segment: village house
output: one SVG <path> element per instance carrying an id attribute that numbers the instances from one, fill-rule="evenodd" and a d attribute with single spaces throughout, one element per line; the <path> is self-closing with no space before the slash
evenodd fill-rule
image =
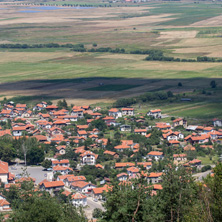
<path id="1" fill-rule="evenodd" d="M 147 129 L 135 129 L 134 132 L 135 134 L 139 134 L 145 136 L 146 136 L 147 132 Z"/>
<path id="2" fill-rule="evenodd" d="M 117 174 L 117 179 L 120 181 L 126 181 L 128 178 L 128 174 L 126 173 L 119 173 L 121 174 Z"/>
<path id="3" fill-rule="evenodd" d="M 70 165 L 69 160 L 67 159 L 64 159 L 60 160 L 52 160 L 52 167 L 58 166 L 69 167 Z"/>
<path id="4" fill-rule="evenodd" d="M 135 166 L 135 164 L 130 162 L 118 162 L 120 163 L 115 163 L 115 169 L 120 169 L 120 170 L 126 167 L 130 167 Z"/>
<path id="5" fill-rule="evenodd" d="M 77 116 L 79 118 L 83 118 L 84 112 L 83 114 L 83 109 L 73 109 L 71 113 L 72 116 Z"/>
<path id="6" fill-rule="evenodd" d="M 93 153 L 94 152 L 88 151 L 86 151 L 80 155 L 81 159 L 81 164 L 84 165 L 94 165 L 96 164 L 96 160 L 98 157 L 98 155 Z"/>
<path id="7" fill-rule="evenodd" d="M 174 161 L 179 162 L 186 162 L 187 160 L 187 154 L 173 154 L 173 157 Z"/>
<path id="8" fill-rule="evenodd" d="M 83 137 L 83 138 L 87 139 L 88 133 L 84 130 L 80 130 L 78 131 L 77 132 L 77 133 L 79 137 Z"/>
<path id="9" fill-rule="evenodd" d="M 68 173 L 73 171 L 74 170 L 68 167 L 65 167 L 57 165 L 58 166 L 54 166 L 53 169 L 53 173 L 56 174 L 54 173 L 59 173 L 63 175 L 69 174 Z"/>
<path id="10" fill-rule="evenodd" d="M 150 158 L 156 160 L 157 161 L 164 158 L 163 153 L 163 152 L 156 151 L 152 151 L 147 154 L 147 158 L 150 159 Z"/>
<path id="11" fill-rule="evenodd" d="M 214 127 L 222 127 L 222 119 L 219 119 L 215 118 L 214 120 L 213 118 L 213 123 Z"/>
<path id="12" fill-rule="evenodd" d="M 8 163 L 6 162 L 4 162 L 0 160 L 0 181 L 4 183 L 7 183 L 8 181 L 9 174 Z"/>
<path id="13" fill-rule="evenodd" d="M 82 194 L 77 192 L 78 193 L 73 194 L 71 197 L 71 201 L 73 205 L 78 207 L 80 206 L 84 207 L 87 206 L 87 198 L 86 196 Z"/>
<path id="14" fill-rule="evenodd" d="M 148 174 L 147 175 L 147 182 L 153 184 L 157 183 L 161 183 L 162 181 L 161 177 L 163 173 L 162 172 L 154 173 L 156 172 L 152 172 Z"/>
<path id="15" fill-rule="evenodd" d="M 78 192 L 85 193 L 91 193 L 93 188 L 97 188 L 95 187 L 97 186 L 90 183 L 83 181 L 75 181 L 77 182 L 72 182 L 70 187 L 72 188 L 70 189 L 73 189 Z"/>
<path id="16" fill-rule="evenodd" d="M 122 117 L 122 113 L 118 110 L 120 109 L 115 108 L 111 108 L 108 113 L 108 115 L 113 117 L 117 119 L 117 118 Z"/>
<path id="17" fill-rule="evenodd" d="M 56 148 L 58 152 L 60 155 L 64 155 L 66 152 L 66 145 L 59 145 L 61 146 L 57 146 Z"/>
<path id="18" fill-rule="evenodd" d="M 75 175 L 71 176 L 73 175 L 69 176 L 67 174 L 67 177 L 62 181 L 64 182 L 66 186 L 70 187 L 71 185 L 71 183 L 79 181 L 86 181 L 86 180 L 85 176 L 73 176 Z"/>
<path id="19" fill-rule="evenodd" d="M 115 159 L 119 158 L 119 156 L 116 152 L 112 152 L 112 151 L 107 150 L 103 152 L 105 153 L 103 154 L 110 155 Z"/>
<path id="20" fill-rule="evenodd" d="M 11 211 L 10 204 L 5 198 L 0 198 L 0 212 Z"/>
<path id="21" fill-rule="evenodd" d="M 19 127 L 13 127 L 12 132 L 13 136 L 23 136 L 23 135 L 26 131 L 26 126 L 23 126 Z"/>
<path id="22" fill-rule="evenodd" d="M 133 178 L 139 178 L 137 177 L 141 174 L 139 174 L 139 169 L 136 167 L 131 167 L 127 168 L 127 174 L 128 174 L 130 179 Z"/>
<path id="23" fill-rule="evenodd" d="M 149 170 L 152 166 L 152 162 L 137 162 L 138 167 L 139 166 L 143 166 L 146 170 Z"/>
<path id="24" fill-rule="evenodd" d="M 185 128 L 187 128 L 187 121 L 185 119 L 181 118 L 176 118 L 178 119 L 173 120 L 173 127 L 182 126 Z"/>
<path id="25" fill-rule="evenodd" d="M 106 185 L 102 186 L 104 187 L 93 188 L 92 193 L 93 198 L 99 200 L 103 199 L 104 195 L 104 192 L 108 192 L 111 188 L 112 189 L 110 186 Z"/>
<path id="26" fill-rule="evenodd" d="M 121 125 L 120 127 L 120 131 L 125 132 L 130 132 L 131 130 L 131 126 L 129 125 Z"/>
<path id="27" fill-rule="evenodd" d="M 115 125 L 114 126 L 117 124 L 118 125 L 116 122 L 114 117 L 110 116 L 107 116 L 102 119 L 105 121 L 105 122 L 107 126 Z"/>
<path id="28" fill-rule="evenodd" d="M 131 148 L 132 147 L 126 144 L 120 144 L 122 145 L 118 145 L 114 147 L 115 150 L 121 152 L 123 152 L 125 150 L 133 149 Z"/>
<path id="29" fill-rule="evenodd" d="M 159 109 L 155 109 L 157 110 L 150 110 L 147 114 L 147 116 L 153 117 L 153 118 L 157 119 L 162 117 L 161 112 L 161 110 Z"/>
<path id="30" fill-rule="evenodd" d="M 134 116 L 134 108 L 122 108 L 121 112 L 122 110 L 122 116 Z"/>
<path id="31" fill-rule="evenodd" d="M 40 189 L 43 191 L 46 191 L 50 193 L 50 194 L 54 194 L 52 193 L 57 192 L 64 188 L 64 183 L 61 181 L 53 181 L 49 182 L 44 182 L 40 185 Z"/>

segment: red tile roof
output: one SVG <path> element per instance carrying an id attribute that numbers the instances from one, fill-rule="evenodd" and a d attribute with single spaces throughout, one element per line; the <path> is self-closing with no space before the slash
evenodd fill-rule
<path id="1" fill-rule="evenodd" d="M 43 182 L 43 185 L 47 188 L 60 187 L 64 187 L 64 185 L 63 181 L 53 181 L 49 182 Z"/>
<path id="2" fill-rule="evenodd" d="M 0 174 L 7 174 L 9 172 L 8 167 L 8 163 L 6 162 L 0 161 Z"/>

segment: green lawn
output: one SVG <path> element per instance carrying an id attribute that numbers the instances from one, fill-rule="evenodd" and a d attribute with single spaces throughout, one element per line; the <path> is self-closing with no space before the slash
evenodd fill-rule
<path id="1" fill-rule="evenodd" d="M 213 156 L 211 161 L 209 157 L 210 156 L 201 157 L 203 156 L 198 156 L 197 159 L 201 160 L 203 165 L 211 165 L 216 163 L 214 162 L 218 160 L 218 156 Z"/>

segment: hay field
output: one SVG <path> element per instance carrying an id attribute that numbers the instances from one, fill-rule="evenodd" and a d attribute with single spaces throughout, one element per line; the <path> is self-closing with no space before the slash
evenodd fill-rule
<path id="1" fill-rule="evenodd" d="M 222 11 L 222 7 L 218 8 L 213 4 L 204 5 L 170 3 L 164 4 L 145 3 L 141 6 L 96 8 L 82 9 L 73 9 L 65 7 L 58 9 L 46 10 L 38 6 L 1 5 L 0 28 L 0 43 L 19 43 L 32 44 L 57 43 L 62 44 L 69 43 L 76 44 L 83 43 L 87 49 L 93 48 L 93 43 L 97 43 L 97 47 L 116 47 L 123 48 L 127 51 L 138 49 L 162 49 L 166 55 L 182 58 L 193 58 L 204 55 L 215 57 L 221 57 L 222 38 L 205 38 L 198 36 L 203 27 L 205 31 L 215 26 L 221 27 L 219 15 Z M 211 80 L 216 78 L 217 84 L 222 85 L 222 63 L 193 63 L 150 61 L 144 61 L 146 55 L 76 52 L 71 51 L 67 48 L 0 49 L 0 95 L 11 97 L 19 95 L 24 96 L 52 96 L 56 99 L 65 97 L 70 103 L 79 104 L 84 103 L 88 104 L 100 102 L 112 102 L 117 99 L 139 95 L 147 91 L 170 90 L 177 92 L 189 92 L 195 89 L 208 88 Z M 98 87 L 101 82 L 106 85 L 125 84 L 138 86 L 119 91 L 89 91 L 88 89 Z M 177 87 L 178 81 L 183 83 L 182 90 Z M 195 12 L 194 18 L 190 19 Z"/>

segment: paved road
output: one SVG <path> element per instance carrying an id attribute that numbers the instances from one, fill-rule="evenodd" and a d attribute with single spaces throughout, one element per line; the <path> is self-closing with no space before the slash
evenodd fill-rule
<path id="1" fill-rule="evenodd" d="M 43 171 L 44 168 L 41 166 L 37 166 L 31 167 L 33 166 L 27 166 L 27 172 L 29 176 L 35 178 L 36 180 L 36 184 L 37 184 L 43 180 L 47 178 L 47 171 Z M 17 174 L 23 174 L 24 172 L 25 166 L 23 165 L 12 165 L 14 166 L 10 166 L 9 169 L 10 172 L 16 175 Z M 13 168 L 16 168 L 16 170 L 14 169 L 13 171 Z"/>
<path id="2" fill-rule="evenodd" d="M 93 218 L 92 215 L 94 209 L 97 208 L 98 208 L 104 211 L 104 208 L 102 206 L 102 202 L 99 201 L 95 202 L 92 197 L 87 197 L 87 202 L 88 206 L 84 209 L 86 215 L 88 219 L 92 219 Z"/>
<path id="3" fill-rule="evenodd" d="M 204 179 L 207 175 L 211 173 L 211 170 L 208 171 L 200 173 L 194 174 L 192 175 L 199 181 L 203 181 L 203 177 Z"/>

